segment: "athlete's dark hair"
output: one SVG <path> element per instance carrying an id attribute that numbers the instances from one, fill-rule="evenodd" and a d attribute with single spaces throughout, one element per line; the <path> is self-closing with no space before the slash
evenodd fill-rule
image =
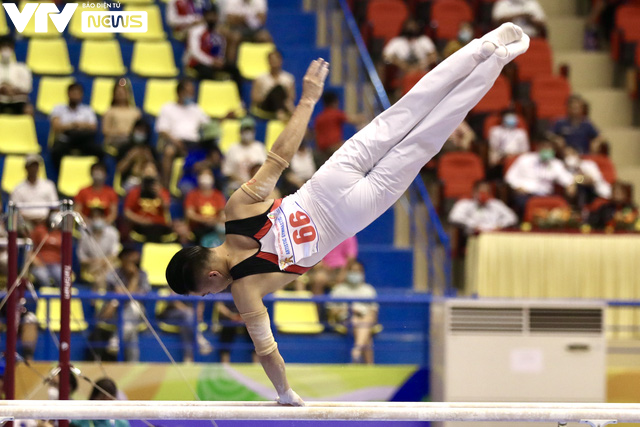
<path id="1" fill-rule="evenodd" d="M 166 278 L 169 285 L 174 292 L 180 295 L 184 295 L 197 290 L 197 278 L 208 266 L 210 262 L 211 252 L 210 250 L 201 246 L 194 246 L 192 247 L 184 248 L 175 254 L 169 263 L 166 270 Z"/>
<path id="2" fill-rule="evenodd" d="M 102 399 L 98 399 L 104 396 L 105 400 L 116 400 L 118 391 L 115 382 L 109 378 L 105 377 L 96 381 L 90 395 L 89 400 L 104 400 Z"/>

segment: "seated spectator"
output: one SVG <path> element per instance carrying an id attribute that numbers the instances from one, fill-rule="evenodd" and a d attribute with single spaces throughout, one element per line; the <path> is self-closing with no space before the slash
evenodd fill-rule
<path id="1" fill-rule="evenodd" d="M 521 27 L 526 34 L 531 37 L 544 37 L 546 34 L 546 17 L 542 7 L 537 0 L 499 0 L 493 5 L 492 18 L 493 22 L 496 27 L 506 22 L 511 22 Z"/>
<path id="2" fill-rule="evenodd" d="M 280 186 L 284 195 L 292 194 L 296 192 L 305 182 L 309 180 L 316 171 L 316 168 L 313 151 L 304 140 L 298 150 L 294 155 L 290 163 L 289 169 L 284 173 L 282 182 Z"/>
<path id="3" fill-rule="evenodd" d="M 257 116 L 264 119 L 277 119 L 285 121 L 293 114 L 295 95 L 295 77 L 290 73 L 282 69 L 283 63 L 281 51 L 275 50 L 268 54 L 269 72 L 261 75 L 254 80 L 251 93 L 252 113 Z"/>
<path id="4" fill-rule="evenodd" d="M 346 303 L 328 303 L 329 315 L 333 322 L 352 325 L 354 337 L 354 346 L 351 352 L 352 362 L 373 364 L 373 340 L 374 328 L 377 324 L 379 307 L 377 303 L 354 302 L 350 304 Z M 357 261 L 351 263 L 346 274 L 345 281 L 335 286 L 330 293 L 331 298 L 343 298 L 374 299 L 378 296 L 372 285 L 366 283 L 363 266 Z"/>
<path id="5" fill-rule="evenodd" d="M 345 281 L 345 275 L 349 266 L 356 261 L 358 254 L 358 242 L 355 235 L 346 239 L 326 255 L 321 262 L 322 267 L 326 269 L 328 276 L 328 280 L 329 284 L 339 283 Z M 313 282 L 312 291 L 316 294 L 323 294 L 325 289 L 320 287 L 321 281 L 317 276 Z"/>
<path id="6" fill-rule="evenodd" d="M 473 24 L 469 22 L 461 22 L 459 28 L 457 38 L 448 42 L 445 46 L 443 52 L 443 56 L 445 60 L 447 58 L 470 42 L 474 37 L 474 31 Z"/>
<path id="7" fill-rule="evenodd" d="M 46 204 L 51 203 L 55 203 L 59 201 L 56 187 L 54 183 L 47 179 L 41 179 L 39 176 L 39 169 L 43 161 L 42 156 L 35 154 L 26 155 L 25 166 L 27 173 L 27 178 L 16 186 L 11 195 L 10 199 L 17 203 L 41 203 Z M 49 213 L 49 208 L 43 208 L 22 210 L 21 214 L 24 219 L 29 222 L 41 222 L 47 220 Z"/>
<path id="8" fill-rule="evenodd" d="M 32 90 L 32 77 L 31 72 L 25 63 L 15 61 L 14 42 L 11 36 L 4 36 L 0 38 L 0 114 L 33 114 L 33 108 L 29 102 L 29 95 Z"/>
<path id="9" fill-rule="evenodd" d="M 324 107 L 323 111 L 319 113 L 315 120 L 314 128 L 316 139 L 316 148 L 318 152 L 318 163 L 320 167 L 344 142 L 343 131 L 343 127 L 346 122 L 355 125 L 360 125 L 363 121 L 363 117 L 349 115 L 343 112 L 340 108 L 340 100 L 336 93 L 327 91 L 323 95 L 322 99 Z"/>
<path id="10" fill-rule="evenodd" d="M 94 291 L 106 291 L 106 277 L 110 270 L 110 264 L 115 263 L 120 247 L 120 236 L 118 230 L 106 221 L 103 208 L 91 208 L 88 218 L 89 228 L 93 236 L 83 233 L 78 243 L 77 254 L 81 267 L 81 277 L 91 283 Z"/>
<path id="11" fill-rule="evenodd" d="M 203 169 L 198 176 L 198 187 L 187 194 L 184 204 L 185 216 L 194 235 L 198 244 L 209 247 L 210 244 L 205 245 L 203 241 L 207 237 L 211 238 L 210 234 L 215 234 L 220 244 L 224 239 L 224 209 L 226 202 L 224 195 L 214 187 L 215 181 L 213 173 L 207 169 Z"/>
<path id="12" fill-rule="evenodd" d="M 585 101 L 579 96 L 575 95 L 568 98 L 568 114 L 567 118 L 561 119 L 556 122 L 552 129 L 552 136 L 555 142 L 561 146 L 569 146 L 573 147 L 581 154 L 586 154 L 597 151 L 602 140 L 601 136 L 586 114 L 587 107 Z"/>
<path id="13" fill-rule="evenodd" d="M 229 37 L 232 42 L 230 48 L 230 54 L 229 59 L 233 61 L 236 59 L 237 45 L 243 41 L 261 43 L 271 42 L 272 38 L 266 27 L 267 7 L 267 0 L 225 0 L 223 10 L 225 15 L 224 20 L 226 25 L 229 29 Z"/>
<path id="14" fill-rule="evenodd" d="M 494 126 L 489 129 L 488 142 L 489 146 L 488 163 L 490 169 L 496 169 L 495 178 L 502 177 L 502 164 L 506 157 L 517 155 L 529 151 L 530 147 L 528 134 L 525 130 L 518 127 L 519 117 L 514 111 L 505 111 L 502 116 L 502 120 L 501 124 Z"/>
<path id="15" fill-rule="evenodd" d="M 255 121 L 251 118 L 247 116 L 241 122 L 241 142 L 230 147 L 223 161 L 222 168 L 223 174 L 229 178 L 228 187 L 228 192 L 233 192 L 253 176 L 250 172 L 252 167 L 256 164 L 262 164 L 266 159 L 266 150 L 264 144 L 255 140 Z"/>
<path id="16" fill-rule="evenodd" d="M 96 381 L 89 396 L 89 400 L 118 400 L 118 390 L 115 383 L 112 379 L 104 377 Z M 125 420 L 73 420 L 69 422 L 71 427 L 129 427 L 130 425 L 129 421 Z"/>
<path id="17" fill-rule="evenodd" d="M 18 289 L 18 305 L 17 309 L 19 314 L 18 325 L 18 353 L 27 361 L 32 361 L 35 353 L 38 338 L 39 324 L 36 315 L 26 307 L 27 300 L 23 297 L 26 290 L 22 287 Z M 0 326 L 4 332 L 6 329 L 6 305 L 0 308 Z M 1 290 L 6 293 L 6 264 L 2 266 L 5 269 L 0 272 L 3 276 L 0 285 Z M 0 368 L 4 368 L 3 364 L 4 360 L 0 358 Z M 2 391 L 0 388 L 0 396 Z M 3 374 L 0 371 L 0 376 Z M 3 252 L 6 254 L 6 250 Z"/>
<path id="18" fill-rule="evenodd" d="M 577 207 L 581 209 L 592 202 L 597 197 L 608 199 L 611 197 L 611 186 L 604 178 L 598 166 L 594 161 L 586 159 L 582 159 L 575 148 L 568 146 L 564 148 L 564 161 L 566 169 L 573 175 L 577 185 L 576 202 Z"/>
<path id="19" fill-rule="evenodd" d="M 453 151 L 467 151 L 471 150 L 473 141 L 476 139 L 475 133 L 466 121 L 462 121 L 446 141 L 441 152 L 442 153 Z"/>
<path id="20" fill-rule="evenodd" d="M 405 21 L 400 35 L 391 39 L 386 45 L 383 50 L 383 58 L 385 62 L 396 66 L 401 70 L 405 72 L 414 69 L 427 70 L 437 63 L 437 52 L 435 44 L 429 37 L 425 35 L 420 23 L 414 18 L 410 18 Z"/>
<path id="21" fill-rule="evenodd" d="M 493 198 L 490 185 L 486 182 L 477 182 L 475 185 L 473 199 L 460 199 L 454 205 L 449 215 L 449 222 L 457 226 L 463 227 L 467 235 L 478 232 L 491 231 L 516 225 L 518 221 L 516 214 L 505 204 L 499 199 Z"/>
<path id="22" fill-rule="evenodd" d="M 148 162 L 143 169 L 142 183 L 130 190 L 126 197 L 124 205 L 124 216 L 130 222 L 132 229 L 129 236 L 134 240 L 140 242 L 167 242 L 175 240 L 175 236 L 172 232 L 169 209 L 170 205 L 170 196 L 168 191 L 160 185 L 157 169 L 153 162 Z"/>
<path id="23" fill-rule="evenodd" d="M 204 23 L 193 27 L 189 31 L 188 36 L 187 49 L 185 55 L 185 62 L 187 66 L 195 71 L 199 80 L 215 80 L 231 78 L 237 84 L 239 92 L 241 92 L 242 80 L 239 70 L 237 68 L 227 55 L 229 50 L 225 36 L 217 30 L 219 22 L 219 16 L 218 7 L 214 4 L 210 4 L 203 13 Z"/>
<path id="24" fill-rule="evenodd" d="M 120 178 L 120 185 L 126 192 L 135 186 L 140 185 L 144 166 L 149 161 L 155 161 L 154 152 L 151 146 L 151 128 L 147 121 L 140 119 L 135 124 L 129 139 L 129 143 L 120 150 L 116 167 L 116 172 Z"/>
<path id="25" fill-rule="evenodd" d="M 521 154 L 514 162 L 506 173 L 505 180 L 514 192 L 514 203 L 519 215 L 523 213 L 526 202 L 532 196 L 545 196 L 553 194 L 555 183 L 565 188 L 568 196 L 574 196 L 576 189 L 573 176 L 565 167 L 563 162 L 555 158 L 555 151 L 550 141 L 543 141 L 538 143 L 537 152 Z"/>
<path id="26" fill-rule="evenodd" d="M 624 187 L 620 182 L 613 183 L 611 199 L 609 202 L 603 204 L 595 210 L 591 212 L 588 219 L 588 223 L 596 229 L 603 229 L 608 228 L 626 230 L 633 230 L 638 217 L 638 209 L 631 201 Z"/>
<path id="27" fill-rule="evenodd" d="M 103 148 L 96 142 L 97 120 L 96 114 L 90 106 L 82 103 L 84 90 L 80 83 L 74 82 L 68 86 L 68 104 L 62 104 L 55 107 L 50 115 L 51 129 L 53 133 L 54 141 L 51 151 L 51 158 L 58 171 L 63 156 L 72 154 L 77 155 L 96 156 L 101 159 L 103 155 Z"/>
<path id="28" fill-rule="evenodd" d="M 44 240 L 45 242 L 35 258 L 31 266 L 31 273 L 34 277 L 34 281 L 37 286 L 60 286 L 62 269 L 61 268 L 61 258 L 62 236 L 60 228 L 56 226 L 51 227 L 52 220 L 44 220 L 37 223 L 31 233 L 31 240 L 33 241 L 34 249 L 39 247 Z M 52 210 L 51 218 L 53 218 L 55 211 Z"/>
<path id="29" fill-rule="evenodd" d="M 114 190 L 110 186 L 106 185 L 107 171 L 106 166 L 102 163 L 98 162 L 91 166 L 92 185 L 82 189 L 75 198 L 75 210 L 81 213 L 86 221 L 92 209 L 97 208 L 101 209 L 105 214 L 104 220 L 109 224 L 113 224 L 117 218 L 118 212 L 118 197 Z"/>
<path id="30" fill-rule="evenodd" d="M 196 147 L 200 139 L 199 130 L 202 125 L 209 122 L 210 118 L 206 114 L 195 102 L 195 89 L 192 81 L 185 79 L 180 81 L 177 88 L 178 101 L 165 104 L 162 108 L 156 120 L 155 128 L 159 135 L 158 147 L 162 155 L 162 181 L 165 186 L 169 187 L 172 165 L 175 157 L 185 156 L 189 150 Z"/>
<path id="31" fill-rule="evenodd" d="M 48 385 L 47 393 L 48 395 L 48 400 L 59 400 L 60 375 L 58 372 L 53 378 L 49 377 L 45 381 Z M 70 372 L 69 377 L 69 399 L 73 400 L 73 396 L 78 389 L 78 383 L 76 375 L 72 372 Z"/>
<path id="32" fill-rule="evenodd" d="M 120 151 L 130 140 L 131 133 L 135 124 L 141 117 L 141 111 L 136 107 L 134 98 L 131 92 L 131 83 L 124 79 L 120 79 L 118 83 L 114 85 L 111 106 L 108 111 L 104 114 L 102 122 L 102 131 L 104 135 L 104 141 L 106 148 L 112 150 L 114 155 Z"/>
<path id="33" fill-rule="evenodd" d="M 220 135 L 220 126 L 218 121 L 213 120 L 209 122 L 201 127 L 201 141 L 198 148 L 190 150 L 184 160 L 181 177 L 178 186 L 182 194 L 187 194 L 193 189 L 198 187 L 198 174 L 204 170 L 209 170 L 213 172 L 217 188 L 222 189 L 225 184 L 225 177 L 222 173 L 221 169 L 222 165 L 222 154 L 218 146 L 218 142 Z"/>
<path id="34" fill-rule="evenodd" d="M 249 337 L 243 321 L 233 301 L 216 301 L 214 310 L 218 315 L 217 324 L 213 324 L 216 332 L 219 328 L 220 340 L 219 355 L 220 363 L 230 363 L 230 348 L 234 341 L 237 335 Z M 253 363 L 258 363 L 257 354 L 253 350 L 252 355 Z M 220 293 L 225 293 L 230 294 L 232 290 L 228 287 Z"/>
<path id="35" fill-rule="evenodd" d="M 173 33 L 174 38 L 181 41 L 185 40 L 189 29 L 203 22 L 202 11 L 205 2 L 197 0 L 170 0 L 167 5 L 166 10 L 166 20 Z"/>

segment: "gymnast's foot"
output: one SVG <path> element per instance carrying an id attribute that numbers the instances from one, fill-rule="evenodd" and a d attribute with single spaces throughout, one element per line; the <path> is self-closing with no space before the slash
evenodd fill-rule
<path id="1" fill-rule="evenodd" d="M 508 59 L 508 61 L 525 52 L 529 45 L 529 37 L 525 35 L 520 27 L 512 23 L 505 23 L 496 29 L 488 33 L 480 39 L 482 43 L 478 53 L 484 60 L 494 54 L 498 57 Z"/>

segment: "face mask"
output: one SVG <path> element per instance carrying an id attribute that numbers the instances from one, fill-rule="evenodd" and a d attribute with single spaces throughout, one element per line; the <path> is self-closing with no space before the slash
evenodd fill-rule
<path id="1" fill-rule="evenodd" d="M 503 123 L 505 127 L 511 128 L 515 128 L 517 125 L 518 121 L 518 117 L 514 114 L 508 114 L 504 116 Z"/>
<path id="2" fill-rule="evenodd" d="M 198 177 L 198 183 L 201 188 L 206 189 L 210 189 L 212 188 L 214 183 L 214 179 L 212 175 L 207 174 L 203 174 Z"/>
<path id="3" fill-rule="evenodd" d="M 362 272 L 356 271 L 352 271 L 347 273 L 345 278 L 346 282 L 352 285 L 355 285 L 360 284 L 364 282 L 364 275 Z"/>
<path id="4" fill-rule="evenodd" d="M 147 138 L 147 134 L 145 132 L 141 132 L 137 131 L 135 132 L 133 132 L 132 137 L 133 142 L 137 144 L 142 144 L 146 142 Z"/>
<path id="5" fill-rule="evenodd" d="M 548 149 L 544 149 L 540 150 L 539 154 L 541 161 L 545 162 L 549 161 L 555 157 L 555 151 L 550 148 L 546 148 Z"/>
<path id="6" fill-rule="evenodd" d="M 185 97 L 184 100 L 184 105 L 191 105 L 195 103 L 194 97 Z"/>
<path id="7" fill-rule="evenodd" d="M 48 399 L 51 400 L 59 400 L 59 390 L 57 387 L 51 386 L 49 387 L 48 388 Z"/>
<path id="8" fill-rule="evenodd" d="M 75 109 L 80 103 L 78 101 L 74 100 L 69 100 L 69 106 L 73 109 Z"/>
<path id="9" fill-rule="evenodd" d="M 152 176 L 144 176 L 142 180 L 142 186 L 143 188 L 148 190 L 152 188 L 156 181 L 156 178 Z"/>
<path id="10" fill-rule="evenodd" d="M 579 165 L 580 160 L 578 156 L 572 155 L 565 157 L 565 162 L 568 167 L 573 168 L 577 168 Z"/>
<path id="11" fill-rule="evenodd" d="M 460 30 L 458 34 L 458 39 L 460 42 L 467 43 L 473 38 L 473 33 L 471 29 L 465 28 L 461 30 Z"/>
<path id="12" fill-rule="evenodd" d="M 217 21 L 208 21 L 207 24 L 208 29 L 210 30 L 214 30 L 217 26 Z"/>
<path id="13" fill-rule="evenodd" d="M 13 54 L 13 50 L 10 48 L 6 47 L 1 49 L 0 52 L 0 60 L 5 64 L 10 62 L 12 58 Z"/>
<path id="14" fill-rule="evenodd" d="M 95 219 L 92 224 L 92 230 L 95 232 L 99 232 L 103 231 L 106 227 L 106 223 L 103 219 L 97 218 L 99 219 Z"/>
<path id="15" fill-rule="evenodd" d="M 246 130 L 241 132 L 241 142 L 245 143 L 249 143 L 254 141 L 255 136 L 255 132 L 252 130 Z"/>
<path id="16" fill-rule="evenodd" d="M 488 192 L 482 191 L 483 192 L 479 192 L 477 198 L 479 203 L 483 205 L 487 203 L 491 198 L 491 196 Z"/>
<path id="17" fill-rule="evenodd" d="M 106 178 L 106 174 L 105 174 L 102 172 L 94 172 L 92 175 L 93 182 L 102 183 L 104 182 Z"/>

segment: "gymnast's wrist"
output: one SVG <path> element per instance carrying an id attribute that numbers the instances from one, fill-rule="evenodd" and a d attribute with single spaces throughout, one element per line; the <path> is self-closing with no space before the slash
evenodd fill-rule
<path id="1" fill-rule="evenodd" d="M 298 106 L 301 106 L 313 108 L 315 107 L 316 102 L 313 98 L 307 97 L 306 97 L 303 95 L 300 100 Z"/>

